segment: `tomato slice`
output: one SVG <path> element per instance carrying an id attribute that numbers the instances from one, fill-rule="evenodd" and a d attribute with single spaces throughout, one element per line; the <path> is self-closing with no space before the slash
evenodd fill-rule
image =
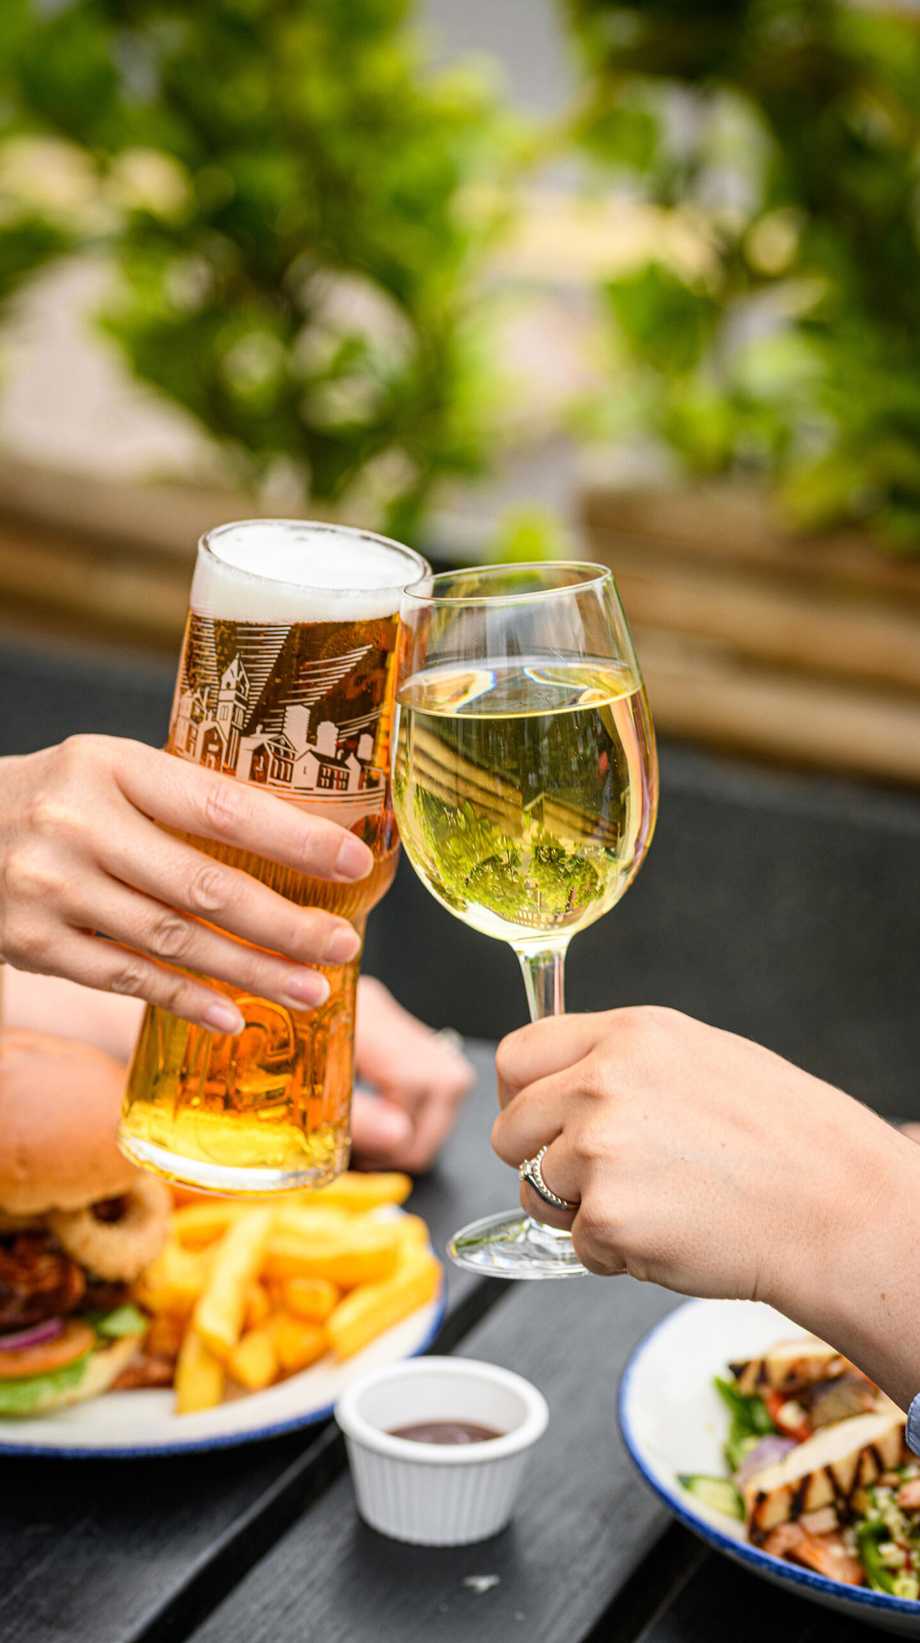
<path id="1" fill-rule="evenodd" d="M 782 1411 L 791 1400 L 771 1388 L 762 1395 L 769 1415 L 774 1424 L 783 1435 L 791 1437 L 800 1442 L 804 1441 L 812 1434 L 810 1425 L 805 1418 L 800 1422 L 791 1422 L 783 1417 Z"/>
<path id="2" fill-rule="evenodd" d="M 24 1379 L 48 1373 L 65 1367 L 90 1351 L 95 1344 L 95 1333 L 89 1325 L 78 1320 L 69 1320 L 61 1333 L 52 1339 L 29 1347 L 0 1351 L 0 1380 Z"/>

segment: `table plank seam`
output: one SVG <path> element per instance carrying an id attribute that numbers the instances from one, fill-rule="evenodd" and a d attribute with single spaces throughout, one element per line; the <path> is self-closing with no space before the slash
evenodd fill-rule
<path id="1" fill-rule="evenodd" d="M 125 1643 L 175 1643 L 189 1635 L 245 1577 L 255 1565 L 298 1518 L 308 1512 L 341 1471 L 344 1460 L 343 1447 L 336 1429 L 331 1423 L 310 1446 L 309 1469 L 304 1457 L 298 1457 L 250 1507 L 192 1571 L 184 1585 L 172 1594 L 161 1610 L 128 1636 Z"/>
<path id="2" fill-rule="evenodd" d="M 671 1521 L 661 1535 L 657 1538 L 583 1643 L 641 1643 L 664 1611 L 670 1608 L 709 1556 L 705 1549 L 685 1528 Z"/>

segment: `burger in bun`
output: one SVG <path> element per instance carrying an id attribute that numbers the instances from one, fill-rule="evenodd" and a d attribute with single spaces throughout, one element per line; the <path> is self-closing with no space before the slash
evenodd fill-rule
<path id="1" fill-rule="evenodd" d="M 96 1396 L 110 1388 L 142 1343 L 148 1320 L 131 1299 L 130 1286 L 164 1243 L 172 1200 L 165 1184 L 136 1170 L 117 1149 L 116 1133 L 125 1079 L 124 1067 L 101 1050 L 79 1042 L 15 1028 L 0 1034 L 0 1417 L 31 1417 Z"/>

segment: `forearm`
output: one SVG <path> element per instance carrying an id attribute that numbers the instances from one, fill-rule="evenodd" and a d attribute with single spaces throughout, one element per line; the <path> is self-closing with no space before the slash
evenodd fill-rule
<path id="1" fill-rule="evenodd" d="M 871 1155 L 862 1159 L 858 1180 L 838 1205 L 836 1217 L 817 1215 L 815 1224 L 825 1226 L 813 1259 L 799 1262 L 799 1276 L 786 1293 L 771 1297 L 782 1310 L 848 1356 L 905 1411 L 920 1389 L 920 1146 L 888 1128 Z"/>

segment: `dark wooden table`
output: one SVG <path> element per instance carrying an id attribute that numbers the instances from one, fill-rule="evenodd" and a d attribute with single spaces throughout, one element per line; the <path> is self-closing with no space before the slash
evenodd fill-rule
<path id="1" fill-rule="evenodd" d="M 232 1451 L 149 1462 L 0 1462 L 0 1640 L 4 1643 L 401 1643 L 466 1640 L 502 1643 L 692 1643 L 855 1643 L 875 1633 L 776 1591 L 714 1556 L 674 1524 L 634 1474 L 617 1435 L 614 1404 L 618 1379 L 633 1345 L 675 1301 L 666 1292 L 625 1281 L 574 1280 L 541 1285 L 482 1282 L 450 1269 L 448 1318 L 437 1349 L 491 1360 L 524 1373 L 544 1390 L 552 1412 L 548 1434 L 536 1451 L 514 1523 L 504 1534 L 476 1546 L 445 1551 L 406 1547 L 379 1537 L 358 1521 L 341 1441 L 332 1425 Z M 420 1184 L 413 1200 L 440 1245 L 462 1220 L 507 1203 L 515 1181 L 490 1153 L 487 1137 L 494 1090 L 491 1051 L 473 1047 L 480 1083 L 439 1168 Z M 472 1577 L 498 1576 L 485 1590 Z"/>

